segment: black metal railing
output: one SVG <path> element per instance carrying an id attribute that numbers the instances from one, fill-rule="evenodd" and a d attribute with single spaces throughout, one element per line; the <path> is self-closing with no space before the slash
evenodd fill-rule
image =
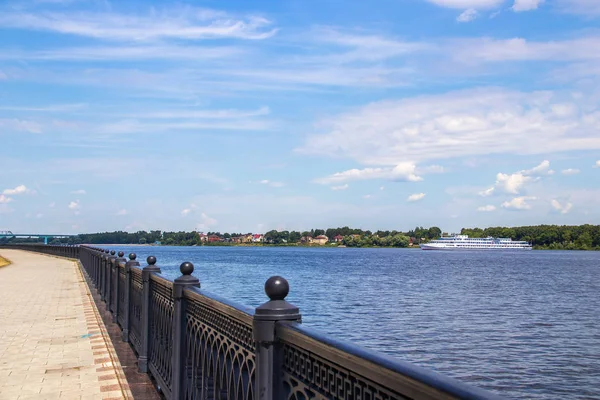
<path id="1" fill-rule="evenodd" d="M 130 342 L 138 357 L 138 369 L 153 376 L 160 390 L 167 399 L 244 399 L 277 400 L 332 399 L 357 400 L 428 399 L 500 399 L 499 396 L 384 355 L 329 336 L 303 326 L 299 309 L 285 300 L 289 290 L 288 282 L 282 277 L 272 277 L 265 283 L 265 291 L 270 300 L 255 309 L 241 305 L 201 289 L 199 280 L 192 275 L 194 267 L 190 262 L 183 263 L 180 268 L 182 276 L 172 281 L 163 277 L 154 257 L 148 257 L 146 266 L 142 269 L 133 252 L 126 261 L 123 253 L 86 246 L 14 245 L 9 247 L 79 259 L 89 285 L 96 289 L 122 330 L 122 340 Z"/>

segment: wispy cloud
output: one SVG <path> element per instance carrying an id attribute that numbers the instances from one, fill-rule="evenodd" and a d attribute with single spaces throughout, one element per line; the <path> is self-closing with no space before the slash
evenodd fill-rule
<path id="1" fill-rule="evenodd" d="M 6 204 L 12 201 L 12 198 L 9 197 L 3 194 L 0 194 L 0 204 Z"/>
<path id="2" fill-rule="evenodd" d="M 335 173 L 326 177 L 318 178 L 314 180 L 315 183 L 324 184 L 343 183 L 341 182 L 375 179 L 382 179 L 396 181 L 406 181 L 415 182 L 423 180 L 423 178 L 415 174 L 416 165 L 409 163 L 401 163 L 392 168 L 376 168 L 354 169 L 348 170 L 341 172 Z"/>
<path id="3" fill-rule="evenodd" d="M 71 201 L 68 205 L 68 209 L 73 211 L 75 215 L 79 215 L 80 213 L 81 207 L 79 199 L 74 201 Z"/>
<path id="4" fill-rule="evenodd" d="M 285 183 L 282 182 L 272 181 L 265 179 L 258 182 L 260 184 L 265 185 L 276 188 L 280 188 L 285 186 Z"/>
<path id="5" fill-rule="evenodd" d="M 0 119 L 0 127 L 4 131 L 11 131 L 22 132 L 35 133 L 37 134 L 42 133 L 42 128 L 40 124 L 34 121 L 28 120 L 16 119 Z"/>
<path id="6" fill-rule="evenodd" d="M 457 17 L 457 21 L 459 22 L 463 22 L 463 23 L 472 21 L 478 17 L 478 13 L 476 9 L 471 8 L 466 10 Z"/>
<path id="7" fill-rule="evenodd" d="M 522 170 L 511 174 L 499 173 L 497 175 L 495 184 L 489 188 L 479 192 L 479 195 L 485 197 L 496 193 L 498 190 L 505 193 L 514 194 L 519 194 L 526 183 L 538 180 L 542 176 L 551 175 L 555 172 L 550 169 L 550 162 L 547 160 L 543 160 L 539 165 L 527 170 Z"/>
<path id="8" fill-rule="evenodd" d="M 496 210 L 496 207 L 493 205 L 484 205 L 486 206 L 481 206 L 477 208 L 477 211 L 484 212 L 491 212 Z"/>
<path id="9" fill-rule="evenodd" d="M 600 137 L 596 134 L 600 128 L 600 121 L 597 117 L 600 106 L 595 96 L 588 93 L 574 99 L 570 93 L 537 92 L 521 92 L 496 88 L 478 88 L 437 95 L 428 95 L 405 99 L 375 102 L 339 115 L 322 120 L 319 125 L 323 131 L 308 136 L 301 152 L 326 156 L 350 158 L 367 165 L 395 165 L 406 160 L 421 161 L 490 154 L 544 154 L 563 151 L 600 149 Z M 569 108 L 577 112 L 568 112 Z"/>
<path id="10" fill-rule="evenodd" d="M 536 197 L 532 196 L 519 196 L 521 197 L 516 197 L 509 201 L 503 202 L 501 206 L 506 209 L 513 210 L 529 210 L 532 206 L 527 202 L 531 200 L 536 200 Z"/>
<path id="11" fill-rule="evenodd" d="M 418 194 L 413 194 L 409 196 L 408 195 L 407 201 L 410 202 L 415 202 L 421 200 L 425 197 L 426 194 L 424 193 L 416 193 Z"/>
<path id="12" fill-rule="evenodd" d="M 343 184 L 345 185 L 333 186 L 332 185 L 331 190 L 336 191 L 340 191 L 345 190 L 349 188 L 349 185 L 347 184 Z"/>
<path id="13" fill-rule="evenodd" d="M 7 28 L 25 29 L 55 32 L 65 34 L 117 41 L 144 41 L 164 39 L 179 39 L 189 40 L 227 38 L 250 39 L 263 39 L 273 36 L 278 30 L 271 27 L 272 23 L 263 17 L 251 15 L 239 18 L 217 11 L 187 7 L 182 7 L 178 9 L 160 10 L 155 9 L 145 13 L 141 12 L 127 14 L 112 12 L 49 12 L 31 13 L 10 11 L 6 10 L 0 14 L 0 26 Z"/>
<path id="14" fill-rule="evenodd" d="M 6 189 L 1 192 L 5 195 L 17 195 L 29 193 L 33 192 L 24 185 L 19 185 L 14 188 L 10 189 Z"/>
<path id="15" fill-rule="evenodd" d="M 566 214 L 572 209 L 573 205 L 573 204 L 568 202 L 562 203 L 555 199 L 553 199 L 552 201 L 551 199 L 551 204 L 554 209 L 562 214 Z"/>
<path id="16" fill-rule="evenodd" d="M 569 168 L 561 171 L 562 175 L 573 175 L 581 173 L 579 169 Z"/>
<path id="17" fill-rule="evenodd" d="M 512 5 L 512 10 L 516 12 L 529 11 L 537 9 L 544 1 L 545 0 L 515 0 L 513 6 Z"/>
<path id="18" fill-rule="evenodd" d="M 426 0 L 427 2 L 443 7 L 457 9 L 464 9 L 468 8 L 479 9 L 488 9 L 496 7 L 502 4 L 506 0 Z"/>
<path id="19" fill-rule="evenodd" d="M 71 194 L 81 195 L 85 195 L 86 193 L 87 192 L 83 189 L 79 189 L 79 190 L 72 191 Z"/>
<path id="20" fill-rule="evenodd" d="M 590 16 L 600 16 L 600 3 L 596 0 L 556 0 L 555 2 L 560 10 L 565 13 L 573 14 L 577 14 L 589 17 Z"/>

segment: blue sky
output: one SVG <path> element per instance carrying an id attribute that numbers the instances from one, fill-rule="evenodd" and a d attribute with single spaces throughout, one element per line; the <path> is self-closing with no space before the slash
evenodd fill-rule
<path id="1" fill-rule="evenodd" d="M 141 2 L 34 0 L 1 2 L 0 13 L 0 230 L 69 233 L 142 229 L 258 232 L 273 229 L 305 229 L 348 225 L 368 229 L 400 229 L 436 225 L 449 232 L 472 226 L 600 223 L 600 1 L 592 0 L 381 0 L 374 2 L 343 0 Z"/>

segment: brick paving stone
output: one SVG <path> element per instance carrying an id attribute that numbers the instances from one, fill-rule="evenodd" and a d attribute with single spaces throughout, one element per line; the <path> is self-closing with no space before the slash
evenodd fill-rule
<path id="1" fill-rule="evenodd" d="M 10 259 L 12 264 L 0 269 L 0 351 L 0 400 L 27 399 L 103 399 L 109 392 L 111 398 L 120 399 L 132 398 L 123 370 L 117 358 L 111 341 L 80 270 L 76 262 L 65 259 L 16 250 L 2 250 L 2 255 Z M 98 358 L 98 349 L 103 349 L 102 358 Z"/>

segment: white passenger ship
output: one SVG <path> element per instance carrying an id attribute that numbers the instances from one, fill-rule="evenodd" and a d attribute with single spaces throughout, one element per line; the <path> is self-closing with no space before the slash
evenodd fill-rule
<path id="1" fill-rule="evenodd" d="M 527 241 L 514 241 L 510 238 L 495 238 L 491 237 L 483 238 L 469 238 L 468 235 L 455 235 L 448 237 L 443 237 L 420 245 L 421 249 L 426 250 L 531 250 L 532 246 Z"/>

